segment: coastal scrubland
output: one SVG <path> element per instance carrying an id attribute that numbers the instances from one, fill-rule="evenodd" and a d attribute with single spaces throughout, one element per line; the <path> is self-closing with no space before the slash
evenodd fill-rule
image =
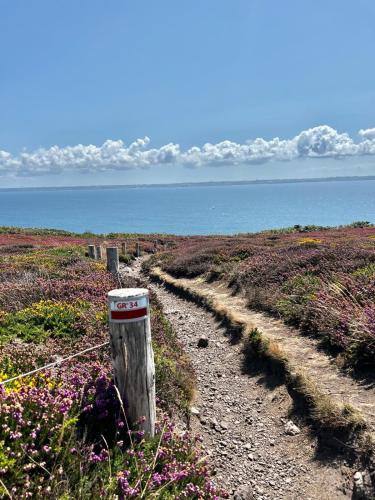
<path id="1" fill-rule="evenodd" d="M 199 440 L 180 428 L 176 430 L 174 421 L 183 422 L 194 391 L 194 372 L 156 297 L 151 295 L 151 318 L 156 367 L 158 410 L 157 436 L 148 441 L 138 429 L 129 430 L 113 383 L 109 349 L 107 345 L 47 369 L 0 385 L 0 498 L 6 498 L 152 498 L 225 498 L 225 493 L 215 489 Z M 100 345 L 108 340 L 106 292 L 119 286 L 134 286 L 134 282 L 118 281 L 105 271 L 104 263 L 90 260 L 85 255 L 87 238 L 57 231 L 17 230 L 1 230 L 0 241 L 0 378 L 2 382 L 93 346 Z M 136 240 L 129 240 L 129 246 L 132 252 Z M 105 238 L 96 237 L 92 241 L 103 243 Z M 149 238 L 149 248 L 154 244 Z"/>
<path id="2" fill-rule="evenodd" d="M 356 375 L 370 377 L 375 357 L 375 228 L 367 223 L 356 223 L 348 227 L 328 228 L 294 226 L 287 229 L 231 236 L 194 236 L 105 234 L 75 234 L 60 230 L 0 228 L 0 382 L 108 341 L 106 294 L 110 289 L 143 284 L 127 278 L 116 279 L 106 272 L 104 262 L 87 259 L 87 244 L 111 246 L 127 242 L 127 254 L 120 259 L 129 264 L 135 257 L 137 243 L 141 244 L 142 253 L 152 255 L 144 261 L 144 270 L 157 266 L 176 278 L 197 278 L 204 283 L 224 283 L 234 295 L 245 296 L 248 307 L 282 319 L 305 334 L 320 339 L 321 347 L 334 356 L 339 366 Z M 152 327 L 158 403 L 158 432 L 155 439 L 148 440 L 136 429 L 129 432 L 113 382 L 109 349 L 105 346 L 37 373 L 0 385 L 0 498 L 113 498 L 114 494 L 121 498 L 225 498 L 227 494 L 214 486 L 209 468 L 197 438 L 182 430 L 180 424 L 186 422 L 195 386 L 194 370 L 168 321 L 156 296 L 152 294 Z"/>
<path id="3" fill-rule="evenodd" d="M 248 235 L 213 237 L 193 237 L 179 241 L 175 248 L 166 251 L 154 258 L 149 266 L 157 264 L 174 277 L 194 278 L 199 277 L 209 282 L 223 281 L 231 288 L 234 294 L 241 293 L 246 295 L 249 307 L 283 319 L 287 323 L 299 328 L 304 333 L 319 338 L 322 346 L 335 356 L 341 366 L 357 372 L 370 372 L 375 361 L 375 228 L 369 224 L 359 222 L 346 227 L 336 228 L 296 227 Z"/>

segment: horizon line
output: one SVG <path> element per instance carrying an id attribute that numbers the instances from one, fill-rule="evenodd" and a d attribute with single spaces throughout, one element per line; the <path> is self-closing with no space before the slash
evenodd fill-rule
<path id="1" fill-rule="evenodd" d="M 20 191 L 43 190 L 95 189 L 137 188 L 150 188 L 173 187 L 200 187 L 234 185 L 270 184 L 294 183 L 313 182 L 328 182 L 341 181 L 339 182 L 352 181 L 375 180 L 375 175 L 366 175 L 362 176 L 339 176 L 317 177 L 308 178 L 304 177 L 298 178 L 255 179 L 253 180 L 240 180 L 236 181 L 232 180 L 216 181 L 187 182 L 165 183 L 137 184 L 123 184 L 117 185 L 111 184 L 59 186 L 46 186 L 24 187 L 0 187 L 0 191 Z"/>

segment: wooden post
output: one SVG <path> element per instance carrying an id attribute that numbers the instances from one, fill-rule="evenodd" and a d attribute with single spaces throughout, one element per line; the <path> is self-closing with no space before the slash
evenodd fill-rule
<path id="1" fill-rule="evenodd" d="M 117 275 L 119 271 L 119 260 L 118 251 L 117 247 L 107 247 L 106 249 L 107 265 L 107 270 L 112 273 L 112 274 Z"/>
<path id="2" fill-rule="evenodd" d="M 124 241 L 121 245 L 121 246 L 122 253 L 125 257 L 127 253 L 127 243 L 125 242 Z"/>
<path id="3" fill-rule="evenodd" d="M 93 245 L 88 245 L 88 254 L 89 258 L 94 259 L 95 259 L 95 246 Z"/>
<path id="4" fill-rule="evenodd" d="M 138 242 L 137 241 L 136 248 L 136 257 L 140 257 L 141 255 L 140 243 Z"/>
<path id="5" fill-rule="evenodd" d="M 155 396 L 155 373 L 154 358 L 151 341 L 151 332 L 149 314 L 149 294 L 148 289 L 136 288 L 134 289 L 121 289 L 113 290 L 108 293 L 109 313 L 109 326 L 111 339 L 112 357 L 115 383 L 118 389 L 124 405 L 128 421 L 129 427 L 133 428 L 143 416 L 146 419 L 137 426 L 148 436 L 153 438 L 155 431 L 156 405 Z"/>
<path id="6" fill-rule="evenodd" d="M 101 260 L 102 258 L 102 247 L 100 246 L 96 246 L 95 249 L 95 254 L 96 260 Z"/>
<path id="7" fill-rule="evenodd" d="M 158 248 L 158 240 L 155 240 L 154 243 L 154 252 L 157 252 Z"/>

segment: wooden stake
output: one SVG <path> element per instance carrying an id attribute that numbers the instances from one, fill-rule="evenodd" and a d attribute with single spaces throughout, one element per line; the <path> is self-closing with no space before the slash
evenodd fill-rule
<path id="1" fill-rule="evenodd" d="M 147 436 L 153 437 L 155 432 L 156 405 L 155 396 L 155 373 L 154 358 L 151 341 L 151 332 L 149 314 L 149 294 L 147 289 L 138 288 L 134 289 L 121 289 L 113 290 L 108 293 L 109 311 L 109 326 L 111 338 L 112 358 L 115 382 L 124 404 L 129 426 L 132 428 L 136 427 L 144 431 Z M 144 421 L 137 425 L 143 416 Z"/>
<path id="2" fill-rule="evenodd" d="M 88 254 L 89 258 L 94 259 L 95 259 L 95 246 L 93 245 L 88 245 Z"/>
<path id="3" fill-rule="evenodd" d="M 102 247 L 100 246 L 96 246 L 95 249 L 95 254 L 96 260 L 102 260 Z"/>
<path id="4" fill-rule="evenodd" d="M 124 241 L 121 245 L 122 253 L 125 257 L 127 253 L 127 243 L 125 242 Z"/>
<path id="5" fill-rule="evenodd" d="M 119 260 L 118 251 L 117 247 L 107 247 L 106 249 L 107 265 L 107 270 L 113 274 L 113 275 L 117 275 L 119 271 Z"/>
<path id="6" fill-rule="evenodd" d="M 136 256 L 139 257 L 141 256 L 141 253 L 140 244 L 141 243 L 137 242 L 136 247 Z"/>

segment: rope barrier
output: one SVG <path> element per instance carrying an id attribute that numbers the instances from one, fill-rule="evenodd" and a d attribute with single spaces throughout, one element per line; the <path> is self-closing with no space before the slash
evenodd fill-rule
<path id="1" fill-rule="evenodd" d="M 23 374 L 18 375 L 3 381 L 0 381 L 0 386 L 27 376 L 32 375 L 38 372 L 52 367 L 60 364 L 66 361 L 74 358 L 86 353 L 102 347 L 109 344 L 111 342 L 108 341 L 86 349 L 77 353 L 67 356 L 67 357 L 30 371 Z"/>

